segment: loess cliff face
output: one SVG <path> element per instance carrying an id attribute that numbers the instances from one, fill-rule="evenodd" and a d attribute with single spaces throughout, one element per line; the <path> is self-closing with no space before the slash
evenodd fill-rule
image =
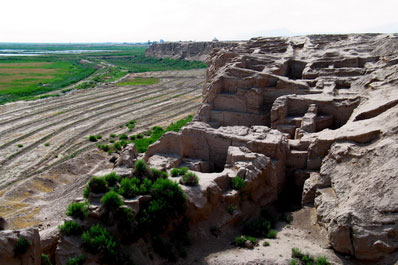
<path id="1" fill-rule="evenodd" d="M 363 260 L 377 260 L 396 256 L 398 247 L 398 157 L 397 153 L 398 141 L 398 36 L 377 34 L 348 35 L 320 35 L 279 38 L 255 38 L 246 43 L 214 50 L 209 61 L 206 83 L 203 90 L 203 102 L 194 122 L 179 133 L 169 133 L 150 147 L 145 157 L 149 163 L 161 168 L 169 168 L 184 165 L 201 172 L 203 195 L 189 195 L 195 205 L 195 196 L 201 197 L 195 208 L 205 213 L 192 220 L 208 220 L 215 206 L 232 200 L 225 183 L 237 174 L 247 180 L 252 198 L 244 202 L 240 201 L 240 209 L 245 217 L 245 209 L 269 205 L 282 196 L 281 191 L 285 188 L 298 192 L 302 204 L 316 208 L 317 221 L 327 233 L 331 246 L 338 252 Z M 217 218 L 219 227 L 229 224 L 231 220 Z M 212 187 L 214 196 L 209 195 L 207 187 Z"/>
<path id="2" fill-rule="evenodd" d="M 234 42 L 223 42 L 213 41 L 211 42 L 176 42 L 156 43 L 152 44 L 145 52 L 145 55 L 151 57 L 162 58 L 183 59 L 191 61 L 194 60 L 206 62 L 209 58 L 209 55 L 213 49 L 218 48 L 230 47 L 238 44 Z"/>

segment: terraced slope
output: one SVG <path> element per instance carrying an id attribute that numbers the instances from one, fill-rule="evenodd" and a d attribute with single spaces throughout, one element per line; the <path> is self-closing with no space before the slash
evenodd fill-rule
<path id="1" fill-rule="evenodd" d="M 37 224 L 41 218 L 48 217 L 48 206 L 58 205 L 54 200 L 68 200 L 78 187 L 80 182 L 84 183 L 84 176 L 94 169 L 110 167 L 109 155 L 97 149 L 95 144 L 87 140 L 90 134 L 101 135 L 108 140 L 110 133 L 121 134 L 135 134 L 157 125 L 165 125 L 195 112 L 199 106 L 205 70 L 191 70 L 189 71 L 174 71 L 132 74 L 128 78 L 140 76 L 161 78 L 159 83 L 147 86 L 117 86 L 113 84 L 104 85 L 94 89 L 75 91 L 64 96 L 28 102 L 18 102 L 0 106 L 0 215 L 8 220 L 10 228 L 18 228 Z M 129 132 L 124 124 L 134 118 L 137 122 L 134 132 Z M 59 214 L 56 209 L 52 209 L 51 214 Z"/>

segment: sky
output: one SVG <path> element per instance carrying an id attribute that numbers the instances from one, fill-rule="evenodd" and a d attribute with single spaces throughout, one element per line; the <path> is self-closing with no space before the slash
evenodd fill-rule
<path id="1" fill-rule="evenodd" d="M 351 33 L 380 32 L 391 33 L 398 32 L 398 0 L 392 0 L 238 0 L 94 0 L 2 0 L 0 4 L 0 42 L 67 42 L 142 42 L 158 40 L 173 41 L 209 41 L 215 37 L 220 40 L 244 40 L 260 36 L 297 35 L 319 33 Z"/>

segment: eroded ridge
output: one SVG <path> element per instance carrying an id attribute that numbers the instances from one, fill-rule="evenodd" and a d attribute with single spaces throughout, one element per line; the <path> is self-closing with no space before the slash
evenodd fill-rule
<path id="1" fill-rule="evenodd" d="M 351 255 L 358 259 L 375 260 L 396 255 L 398 247 L 398 234 L 396 208 L 398 182 L 394 173 L 398 160 L 391 152 L 397 142 L 397 67 L 397 48 L 398 39 L 397 35 L 362 34 L 358 35 L 322 35 L 282 38 L 255 38 L 234 47 L 217 49 L 212 52 L 203 93 L 204 100 L 194 122 L 177 134 L 173 133 L 166 134 L 161 140 L 150 147 L 145 157 L 150 164 L 165 169 L 182 166 L 201 172 L 201 177 L 210 180 L 202 189 L 205 194 L 206 188 L 215 185 L 222 193 L 224 185 L 220 178 L 228 174 L 229 180 L 237 174 L 251 184 L 254 175 L 269 174 L 252 189 L 251 194 L 259 194 L 258 200 L 249 200 L 259 206 L 270 205 L 281 197 L 281 191 L 288 189 L 297 194 L 303 205 L 315 207 L 317 214 L 317 222 L 326 230 L 331 245 L 338 252 Z M 218 220 L 220 226 L 231 224 L 230 218 Z M 268 163 L 257 161 L 261 155 Z M 207 203 L 213 205 L 212 199 L 207 196 Z M 265 187 L 273 187 L 265 193 Z M 225 196 L 220 201 L 228 200 Z"/>

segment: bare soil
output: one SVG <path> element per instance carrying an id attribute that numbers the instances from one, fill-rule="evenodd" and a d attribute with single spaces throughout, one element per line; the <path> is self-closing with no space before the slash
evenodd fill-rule
<path id="1" fill-rule="evenodd" d="M 74 91 L 60 97 L 43 99 L 29 102 L 21 101 L 0 106 L 0 215 L 7 220 L 9 229 L 16 229 L 31 226 L 39 226 L 43 228 L 57 224 L 62 219 L 67 205 L 75 198 L 81 196 L 81 190 L 91 175 L 98 170 L 112 167 L 109 155 L 97 149 L 96 144 L 88 141 L 88 135 L 102 135 L 106 141 L 110 134 L 135 134 L 157 125 L 163 126 L 195 112 L 200 105 L 202 88 L 205 78 L 205 70 L 172 71 L 132 74 L 125 78 L 144 77 L 155 77 L 161 80 L 158 84 L 146 86 L 117 86 L 113 84 L 102 85 L 94 89 Z M 123 125 L 134 118 L 137 122 L 136 127 L 132 133 Z"/>

